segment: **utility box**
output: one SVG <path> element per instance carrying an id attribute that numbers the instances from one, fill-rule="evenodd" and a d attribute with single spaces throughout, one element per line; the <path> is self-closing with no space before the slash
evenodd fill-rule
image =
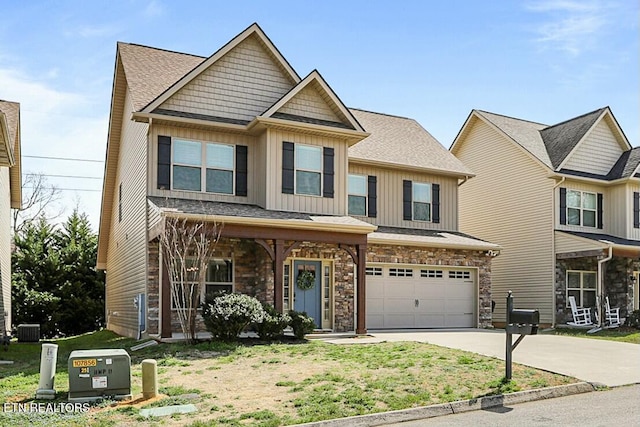
<path id="1" fill-rule="evenodd" d="M 40 338 L 40 324 L 19 324 L 17 330 L 17 336 L 19 342 L 39 342 Z"/>
<path id="2" fill-rule="evenodd" d="M 68 401 L 73 402 L 89 402 L 99 400 L 107 397 L 118 400 L 132 399 L 131 388 L 131 366 L 129 354 L 123 349 L 100 349 L 98 350 L 78 350 L 71 352 L 68 362 L 69 386 L 69 392 Z"/>

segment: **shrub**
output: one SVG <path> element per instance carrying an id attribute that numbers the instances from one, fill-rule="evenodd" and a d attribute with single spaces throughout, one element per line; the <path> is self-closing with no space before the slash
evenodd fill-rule
<path id="1" fill-rule="evenodd" d="M 303 339 L 306 334 L 313 332 L 316 326 L 314 319 L 310 317 L 304 312 L 298 312 L 293 310 L 289 312 L 291 319 L 290 324 L 293 330 L 295 337 L 299 339 Z"/>
<path id="2" fill-rule="evenodd" d="M 255 330 L 261 339 L 272 340 L 277 338 L 283 335 L 284 329 L 288 326 L 291 321 L 291 317 L 285 313 L 281 314 L 272 306 L 268 304 L 263 304 L 263 309 L 265 313 L 263 320 L 255 325 Z"/>
<path id="3" fill-rule="evenodd" d="M 203 307 L 202 315 L 207 330 L 212 333 L 213 337 L 225 340 L 235 340 L 241 332 L 252 323 L 258 323 L 263 320 L 265 313 L 261 304 L 258 300 L 253 297 L 243 294 L 231 293 L 233 294 L 225 294 L 206 301 Z"/>
<path id="4" fill-rule="evenodd" d="M 640 310 L 636 310 L 632 312 L 631 312 L 627 318 L 625 322 L 625 326 L 633 327 L 636 328 L 640 329 Z"/>

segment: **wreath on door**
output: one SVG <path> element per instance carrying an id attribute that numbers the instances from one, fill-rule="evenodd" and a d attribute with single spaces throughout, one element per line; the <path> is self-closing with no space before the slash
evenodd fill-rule
<path id="1" fill-rule="evenodd" d="M 314 288 L 315 282 L 315 275 L 310 271 L 300 271 L 296 280 L 297 287 L 302 290 L 309 290 Z"/>

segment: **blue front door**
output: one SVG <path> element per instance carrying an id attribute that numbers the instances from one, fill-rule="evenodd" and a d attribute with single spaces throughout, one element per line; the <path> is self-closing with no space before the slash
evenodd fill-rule
<path id="1" fill-rule="evenodd" d="M 300 312 L 306 312 L 308 316 L 312 317 L 315 321 L 316 327 L 320 329 L 322 325 L 321 312 L 321 261 L 312 261 L 300 260 L 294 262 L 294 281 L 295 285 L 294 296 L 294 310 Z M 304 271 L 310 272 L 314 277 L 313 288 L 304 290 L 298 287 L 298 276 Z"/>

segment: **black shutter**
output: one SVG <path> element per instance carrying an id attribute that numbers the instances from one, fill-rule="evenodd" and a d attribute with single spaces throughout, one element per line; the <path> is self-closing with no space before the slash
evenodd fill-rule
<path id="1" fill-rule="evenodd" d="M 603 194 L 598 192 L 597 197 L 597 228 L 599 229 L 603 229 Z"/>
<path id="2" fill-rule="evenodd" d="M 440 223 L 440 184 L 432 184 L 432 223 Z"/>
<path id="3" fill-rule="evenodd" d="M 329 147 L 323 147 L 323 197 L 332 198 L 334 197 L 334 149 Z"/>
<path id="4" fill-rule="evenodd" d="M 247 196 L 247 182 L 248 168 L 247 161 L 248 147 L 243 145 L 236 145 L 236 169 L 235 184 L 236 188 L 235 193 L 236 196 Z"/>
<path id="5" fill-rule="evenodd" d="M 640 193 L 634 191 L 633 196 L 633 202 L 634 224 L 634 228 L 640 228 Z"/>
<path id="6" fill-rule="evenodd" d="M 403 180 L 403 220 L 412 220 L 412 181 L 408 180 Z"/>
<path id="7" fill-rule="evenodd" d="M 170 189 L 171 163 L 171 137 L 165 136 L 158 136 L 158 153 L 157 176 L 157 189 Z"/>
<path id="8" fill-rule="evenodd" d="M 561 187 L 560 190 L 560 224 L 565 225 L 567 221 L 566 216 L 566 188 Z"/>
<path id="9" fill-rule="evenodd" d="M 377 214 L 377 176 L 368 176 L 368 187 L 367 192 L 368 214 L 367 212 L 368 217 L 376 218 Z"/>
<path id="10" fill-rule="evenodd" d="M 294 194 L 294 144 L 289 142 L 283 142 L 282 154 L 283 158 L 282 163 L 282 194 Z"/>

